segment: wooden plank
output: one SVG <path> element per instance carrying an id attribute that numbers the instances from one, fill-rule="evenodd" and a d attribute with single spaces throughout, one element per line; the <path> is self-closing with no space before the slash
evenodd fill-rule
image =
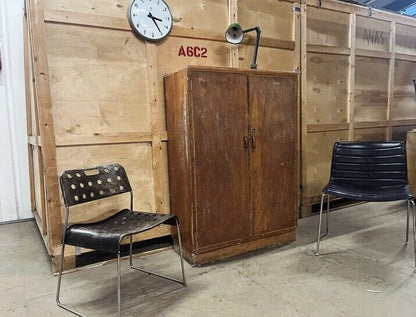
<path id="1" fill-rule="evenodd" d="M 416 27 L 409 27 L 409 26 L 398 23 L 396 24 L 395 33 L 395 51 L 398 53 L 404 54 L 415 55 L 416 45 Z"/>
<path id="2" fill-rule="evenodd" d="M 397 53 L 394 55 L 396 56 L 396 60 L 405 61 L 407 61 L 416 62 L 416 55 L 405 54 Z"/>
<path id="3" fill-rule="evenodd" d="M 388 85 L 388 89 L 387 112 L 387 119 L 389 122 L 392 118 L 394 96 L 395 74 L 396 69 L 395 66 L 395 54 L 396 30 L 396 26 L 395 22 L 391 22 L 390 27 L 390 49 L 391 57 L 389 62 Z M 389 123 L 387 135 L 387 140 L 392 140 L 392 130 L 391 123 Z"/>
<path id="4" fill-rule="evenodd" d="M 356 48 L 356 14 L 350 14 L 349 37 L 350 35 L 349 44 L 351 51 L 349 58 L 348 77 L 349 77 L 348 86 L 348 103 L 347 107 L 348 111 L 349 133 L 349 140 L 352 140 L 354 137 L 354 128 L 355 106 L 355 92 L 356 86 L 355 88 L 356 72 L 356 58 L 355 54 Z"/>
<path id="5" fill-rule="evenodd" d="M 311 53 L 334 54 L 332 55 L 345 55 L 349 56 L 351 53 L 351 49 L 349 48 L 344 48 L 332 46 L 325 45 L 307 44 L 307 51 Z"/>
<path id="6" fill-rule="evenodd" d="M 416 119 L 402 119 L 400 120 L 392 120 L 391 123 L 392 126 L 407 126 L 416 125 Z"/>
<path id="7" fill-rule="evenodd" d="M 236 23 L 239 21 L 238 18 L 238 0 L 229 0 L 228 3 L 228 24 Z M 238 51 L 239 45 L 234 45 L 230 44 L 230 61 L 229 63 L 230 67 L 234 67 L 234 68 L 238 67 Z"/>
<path id="8" fill-rule="evenodd" d="M 321 132 L 332 131 L 336 131 L 349 130 L 350 123 L 342 123 L 340 124 L 308 124 L 306 128 L 307 133 Z"/>
<path id="9" fill-rule="evenodd" d="M 31 27 L 33 31 L 32 45 L 34 54 L 33 59 L 34 75 L 37 94 L 37 100 L 39 116 L 40 129 L 40 133 L 42 140 L 42 161 L 45 174 L 45 178 L 47 210 L 48 233 L 49 247 L 57 245 L 61 242 L 61 234 L 62 220 L 60 211 L 58 178 L 56 158 L 54 127 L 50 90 L 48 63 L 45 39 L 45 31 L 43 15 L 43 4 L 42 0 L 28 0 L 27 5 L 28 15 Z"/>
<path id="10" fill-rule="evenodd" d="M 375 58 L 386 59 L 390 59 L 391 57 L 391 53 L 389 52 L 376 51 L 372 50 L 362 49 L 356 49 L 356 56 L 365 57 Z"/>
<path id="11" fill-rule="evenodd" d="M 356 128 L 354 131 L 354 141 L 385 141 L 387 136 L 387 128 L 385 127 L 380 127 L 376 128 L 359 128 L 361 129 Z"/>
<path id="12" fill-rule="evenodd" d="M 358 129 L 361 128 L 371 128 L 384 127 L 388 127 L 389 123 L 387 120 L 382 120 L 384 121 L 365 121 L 355 122 L 354 127 Z"/>
<path id="13" fill-rule="evenodd" d="M 24 60 L 25 82 L 25 95 L 27 123 L 27 135 L 30 135 L 32 131 L 31 109 L 32 109 L 31 103 L 32 75 L 32 70 L 29 38 L 30 38 L 28 25 L 27 20 L 27 15 L 25 9 L 25 15 L 23 21 L 23 27 L 24 49 Z M 30 188 L 31 210 L 36 210 L 36 196 L 34 184 L 34 172 L 33 153 L 30 144 L 28 144 L 28 160 L 29 174 Z"/>

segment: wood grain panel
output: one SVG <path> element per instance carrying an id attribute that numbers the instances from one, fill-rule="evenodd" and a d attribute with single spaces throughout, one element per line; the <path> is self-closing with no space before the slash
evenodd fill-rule
<path id="1" fill-rule="evenodd" d="M 349 62 L 347 56 L 323 54 L 314 54 L 310 53 L 307 58 L 307 103 L 304 112 L 304 119 L 307 124 L 323 124 L 346 123 L 348 116 L 347 105 L 348 107 L 348 70 Z"/>
<path id="2" fill-rule="evenodd" d="M 387 129 L 385 128 L 368 128 L 364 129 L 355 129 L 354 132 L 354 141 L 385 141 L 387 137 Z"/>
<path id="3" fill-rule="evenodd" d="M 212 73 L 196 73 L 192 74 L 193 145 L 195 158 L 195 197 L 197 204 L 196 230 L 198 231 L 198 248 L 238 239 L 248 236 L 250 232 L 249 193 L 248 180 L 249 164 L 247 151 L 244 147 L 243 138 L 247 133 L 248 119 L 247 86 L 247 76 L 238 74 Z"/>
<path id="4" fill-rule="evenodd" d="M 84 137 L 88 138 L 104 134 L 112 135 L 150 131 L 150 113 L 147 88 L 148 75 L 145 66 L 146 57 L 144 44 L 137 39 L 133 34 L 115 30 L 105 30 L 96 28 L 48 24 L 46 30 L 46 39 L 52 84 L 51 91 L 57 143 L 70 143 Z"/>
<path id="5" fill-rule="evenodd" d="M 356 30 L 355 34 L 356 48 L 358 49 L 362 49 L 388 52 L 390 48 L 390 23 L 386 21 L 375 19 L 368 17 L 357 16 L 356 21 Z"/>
<path id="6" fill-rule="evenodd" d="M 306 196 L 311 196 L 322 193 L 323 187 L 327 184 L 329 179 L 332 151 L 334 143 L 338 141 L 348 141 L 348 130 L 344 131 L 337 131 L 313 133 L 308 133 L 306 141 L 307 144 L 306 149 L 306 153 L 303 153 L 303 159 L 307 161 L 308 163 L 306 188 L 303 189 L 306 191 Z"/>
<path id="7" fill-rule="evenodd" d="M 294 67 L 294 50 L 286 50 L 267 47 L 259 47 L 257 59 L 257 65 L 259 70 L 264 70 L 289 71 L 293 71 Z M 249 69 L 252 62 L 254 45 L 240 45 L 238 52 L 239 56 L 238 63 L 238 68 L 243 69 Z"/>
<path id="8" fill-rule="evenodd" d="M 255 128 L 254 136 L 256 143 L 255 150 L 251 149 L 251 188 L 253 223 L 253 231 L 255 235 L 295 226 L 297 211 L 297 147 L 296 149 L 298 131 L 297 124 L 297 77 L 271 77 L 249 76 L 250 111 L 251 115 L 250 127 Z"/>
<path id="9" fill-rule="evenodd" d="M 316 44 L 347 48 L 349 41 L 348 31 L 349 29 L 349 15 L 345 13 L 332 11 L 319 8 L 309 7 L 307 9 L 307 44 Z"/>
<path id="10" fill-rule="evenodd" d="M 388 79 L 389 69 L 389 61 L 384 59 L 369 58 L 361 57 L 356 57 L 355 78 L 354 103 L 354 111 L 353 122 L 371 121 L 387 120 Z"/>
<path id="11" fill-rule="evenodd" d="M 244 30 L 256 26 L 260 26 L 262 31 L 261 36 L 281 39 L 286 40 L 292 40 L 293 33 L 292 31 L 293 25 L 291 17 L 292 17 L 292 13 L 293 3 L 280 1 L 268 0 L 259 1 L 257 0 L 250 0 L 242 1 L 237 1 L 238 15 L 238 22 Z"/>
<path id="12" fill-rule="evenodd" d="M 413 83 L 413 79 L 416 79 L 416 62 L 400 61 L 396 61 L 394 84 L 394 98 L 392 103 L 391 116 L 391 120 L 406 119 L 412 119 L 416 118 L 416 95 L 415 88 Z"/>
<path id="13" fill-rule="evenodd" d="M 396 26 L 395 47 L 395 51 L 398 53 L 408 54 L 415 55 L 416 45 L 416 27 L 409 27 L 409 26 L 397 23 Z"/>

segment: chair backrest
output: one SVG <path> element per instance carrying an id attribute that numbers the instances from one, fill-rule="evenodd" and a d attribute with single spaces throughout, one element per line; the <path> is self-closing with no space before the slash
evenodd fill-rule
<path id="1" fill-rule="evenodd" d="M 61 173 L 59 180 L 66 208 L 67 207 L 88 202 L 103 198 L 112 196 L 132 191 L 131 186 L 124 168 L 118 164 L 112 164 L 110 165 L 97 166 L 93 168 L 68 170 Z"/>
<path id="2" fill-rule="evenodd" d="M 344 183 L 362 186 L 382 187 L 385 186 L 402 186 L 408 184 L 407 173 L 407 164 L 405 142 L 401 141 L 396 141 L 392 142 L 335 142 L 333 150 L 331 173 L 330 177 L 332 183 Z"/>

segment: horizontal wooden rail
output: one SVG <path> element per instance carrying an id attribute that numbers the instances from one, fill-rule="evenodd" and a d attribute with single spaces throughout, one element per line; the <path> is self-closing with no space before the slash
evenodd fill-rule
<path id="1" fill-rule="evenodd" d="M 143 132 L 141 133 L 131 133 L 109 134 L 97 134 L 89 135 L 85 134 L 75 135 L 71 135 L 67 137 L 60 137 L 56 138 L 56 147 L 81 146 L 113 144 L 140 143 L 152 143 L 152 134 L 149 132 Z M 162 142 L 168 140 L 166 131 L 163 131 L 160 136 Z"/>
<path id="2" fill-rule="evenodd" d="M 56 10 L 45 10 L 44 15 L 44 21 L 50 23 L 69 24 L 73 25 L 95 27 L 127 31 L 132 31 L 127 18 L 121 18 L 73 12 Z M 178 37 L 200 39 L 215 41 L 226 42 L 225 39 L 224 34 L 204 30 L 202 31 L 178 26 L 174 26 L 169 36 Z M 295 41 L 283 40 L 265 37 L 261 37 L 260 42 L 260 46 L 281 49 L 294 50 L 295 46 Z M 255 41 L 255 36 L 247 35 L 242 43 L 245 44 L 254 45 Z"/>

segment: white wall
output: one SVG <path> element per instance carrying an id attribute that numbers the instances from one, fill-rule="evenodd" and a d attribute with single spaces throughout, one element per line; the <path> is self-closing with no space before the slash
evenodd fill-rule
<path id="1" fill-rule="evenodd" d="M 32 217 L 30 202 L 30 189 L 28 165 L 25 93 L 23 30 L 23 14 L 24 0 L 0 0 L 0 48 L 3 68 L 0 72 L 0 222 L 10 221 Z"/>

